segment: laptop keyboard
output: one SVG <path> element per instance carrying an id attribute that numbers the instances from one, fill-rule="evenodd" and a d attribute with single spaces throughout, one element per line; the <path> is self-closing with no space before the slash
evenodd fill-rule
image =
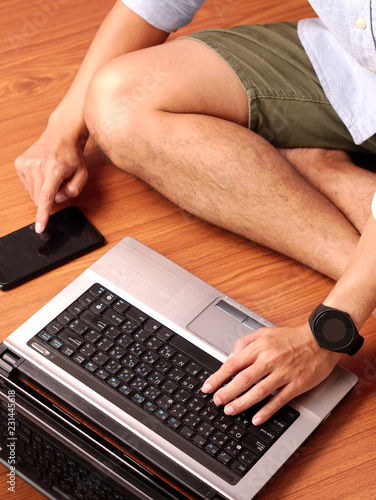
<path id="1" fill-rule="evenodd" d="M 263 425 L 255 427 L 251 422 L 253 416 L 264 402 L 234 417 L 226 416 L 222 409 L 213 404 L 212 396 L 201 392 L 202 383 L 221 366 L 221 362 L 99 284 L 95 284 L 27 343 L 40 352 L 41 347 L 58 353 L 88 375 L 127 401 L 133 415 L 147 415 L 156 420 L 155 431 L 177 444 L 183 439 L 183 450 L 221 476 L 223 466 L 237 480 L 243 477 L 299 416 L 299 412 L 287 405 Z"/>
<path id="2" fill-rule="evenodd" d="M 12 440 L 15 444 L 14 463 L 17 471 L 39 484 L 55 498 L 82 500 L 86 499 L 97 500 L 126 500 L 130 498 L 127 493 L 116 488 L 112 479 L 105 477 L 91 465 L 75 455 L 67 448 L 55 443 L 50 437 L 46 439 L 46 434 L 36 431 L 26 419 L 20 417 L 15 420 L 15 434 Z M 7 407 L 5 403 L 0 412 L 0 455 L 5 461 L 10 456 L 6 454 L 8 443 L 8 418 Z"/>

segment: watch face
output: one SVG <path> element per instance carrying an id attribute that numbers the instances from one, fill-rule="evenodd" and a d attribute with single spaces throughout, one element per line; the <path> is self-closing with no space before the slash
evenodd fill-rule
<path id="1" fill-rule="evenodd" d="M 354 336 L 354 330 L 351 322 L 344 314 L 339 311 L 327 311 L 318 317 L 315 326 L 315 332 L 318 342 L 323 344 L 327 348 L 336 350 L 337 349 L 343 348 L 350 344 Z"/>

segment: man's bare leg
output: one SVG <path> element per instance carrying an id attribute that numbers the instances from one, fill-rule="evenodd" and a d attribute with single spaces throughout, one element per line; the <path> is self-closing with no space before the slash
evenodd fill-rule
<path id="1" fill-rule="evenodd" d="M 291 162 L 308 181 L 322 193 L 344 214 L 361 234 L 371 211 L 371 202 L 376 189 L 376 177 L 375 173 L 356 166 L 347 152 L 336 150 L 310 148 L 282 149 L 282 154 Z"/>
<path id="2" fill-rule="evenodd" d="M 246 96 L 236 77 L 221 59 L 200 43 L 190 40 L 181 40 L 116 59 L 101 70 L 93 80 L 86 103 L 86 121 L 90 131 L 101 148 L 118 167 L 141 178 L 184 209 L 202 218 L 287 255 L 335 279 L 341 275 L 358 241 L 359 234 L 338 208 L 304 178 L 281 153 L 259 136 L 244 127 L 247 122 L 248 109 Z M 366 210 L 364 199 L 349 199 L 349 208 L 363 204 Z"/>

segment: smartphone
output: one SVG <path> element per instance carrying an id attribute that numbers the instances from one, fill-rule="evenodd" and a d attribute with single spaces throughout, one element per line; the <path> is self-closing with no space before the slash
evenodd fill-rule
<path id="1" fill-rule="evenodd" d="M 79 255 L 98 247 L 104 243 L 104 237 L 76 206 L 71 206 L 51 215 L 46 228 L 44 232 L 39 234 L 35 233 L 35 223 L 31 224 L 0 238 L 0 288 L 6 290 L 55 267 Z"/>

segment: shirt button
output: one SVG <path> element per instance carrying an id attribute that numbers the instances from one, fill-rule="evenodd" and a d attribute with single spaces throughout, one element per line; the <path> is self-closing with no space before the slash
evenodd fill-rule
<path id="1" fill-rule="evenodd" d="M 361 29 L 364 30 L 366 27 L 367 26 L 365 21 L 361 18 L 358 18 L 355 22 L 356 26 Z"/>

